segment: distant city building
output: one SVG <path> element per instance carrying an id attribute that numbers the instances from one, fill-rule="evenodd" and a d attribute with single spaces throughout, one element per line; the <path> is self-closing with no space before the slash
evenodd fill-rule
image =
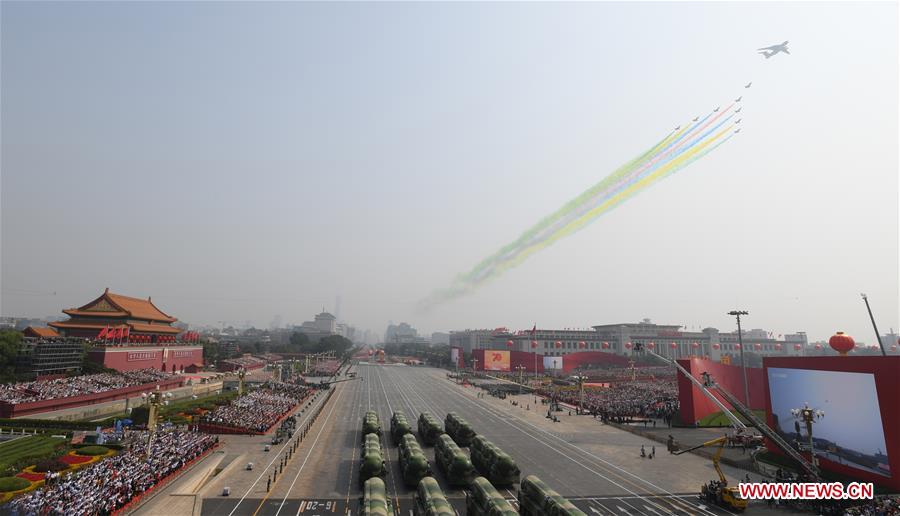
<path id="1" fill-rule="evenodd" d="M 219 342 L 217 347 L 219 352 L 219 355 L 223 357 L 229 357 L 236 356 L 240 352 L 240 348 L 238 342 L 233 339 L 227 339 Z"/>
<path id="2" fill-rule="evenodd" d="M 471 329 L 460 331 L 450 331 L 449 343 L 451 347 L 459 347 L 466 353 L 471 353 L 472 350 L 479 349 L 492 349 L 492 341 L 493 339 L 492 330 L 480 329 L 471 330 Z"/>
<path id="3" fill-rule="evenodd" d="M 305 321 L 301 326 L 293 328 L 298 332 L 305 334 L 312 341 L 318 341 L 326 337 L 337 335 L 337 325 L 335 316 L 327 312 L 323 312 L 315 316 L 314 321 Z"/>
<path id="4" fill-rule="evenodd" d="M 352 342 L 356 342 L 357 338 L 357 332 L 356 328 L 345 323 L 338 323 L 336 326 L 336 330 L 337 334 L 352 341 Z"/>
<path id="5" fill-rule="evenodd" d="M 440 332 L 433 332 L 431 336 L 431 346 L 442 345 L 449 345 L 450 341 L 450 333 Z"/>
<path id="6" fill-rule="evenodd" d="M 391 324 L 390 323 L 385 333 L 384 342 L 387 343 L 403 343 L 418 342 L 419 338 L 417 330 L 404 322 L 397 325 Z"/>
<path id="7" fill-rule="evenodd" d="M 900 346 L 900 336 L 891 329 L 891 332 L 882 336 L 881 339 L 881 343 L 884 347 L 887 352 L 890 353 L 893 345 L 893 351 L 897 351 Z"/>
<path id="8" fill-rule="evenodd" d="M 653 349 L 657 354 L 669 358 L 680 358 L 690 356 L 707 356 L 714 360 L 721 360 L 722 356 L 737 357 L 740 352 L 737 332 L 721 334 L 717 328 L 706 328 L 700 331 L 685 331 L 681 325 L 658 325 L 645 318 L 641 323 L 625 323 L 594 326 L 590 329 L 536 329 L 533 334 L 530 330 L 511 331 L 505 328 L 490 330 L 470 330 L 451 332 L 449 345 L 462 348 L 466 353 L 476 349 L 531 351 L 547 356 L 561 356 L 584 351 L 600 351 L 624 355 L 634 355 L 636 345 L 640 344 L 646 349 Z M 743 332 L 743 341 L 745 354 L 751 353 L 760 356 L 799 356 L 807 349 L 805 333 L 799 332 L 779 341 L 771 332 L 755 329 Z"/>

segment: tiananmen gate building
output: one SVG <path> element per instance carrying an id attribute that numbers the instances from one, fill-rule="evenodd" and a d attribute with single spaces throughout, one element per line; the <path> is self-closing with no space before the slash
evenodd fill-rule
<path id="1" fill-rule="evenodd" d="M 89 359 L 110 368 L 124 371 L 150 368 L 168 372 L 176 372 L 203 367 L 203 346 L 178 342 L 175 337 L 184 330 L 171 325 L 178 320 L 163 312 L 153 304 L 150 298 L 142 299 L 113 293 L 107 288 L 101 296 L 78 308 L 63 310 L 70 318 L 65 321 L 49 323 L 61 336 L 98 339 L 102 333 L 117 331 L 118 337 L 101 340 L 88 352 Z"/>

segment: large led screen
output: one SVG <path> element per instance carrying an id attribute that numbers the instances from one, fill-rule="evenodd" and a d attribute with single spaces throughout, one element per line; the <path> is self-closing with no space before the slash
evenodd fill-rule
<path id="1" fill-rule="evenodd" d="M 891 476 L 884 431 L 877 394 L 874 375 L 870 373 L 862 373 L 769 367 L 768 372 L 769 390 L 773 417 L 776 429 L 787 441 L 809 443 L 809 437 L 805 423 L 799 420 L 791 413 L 791 409 L 803 409 L 808 402 L 809 407 L 825 412 L 812 426 L 813 443 L 817 456 L 847 466 L 886 476 Z"/>
<path id="2" fill-rule="evenodd" d="M 543 359 L 544 370 L 563 370 L 563 357 L 559 356 L 544 356 Z"/>
<path id="3" fill-rule="evenodd" d="M 510 372 L 510 351 L 502 351 L 486 350 L 484 353 L 484 360 L 485 362 L 483 368 L 486 371 L 491 371 Z"/>

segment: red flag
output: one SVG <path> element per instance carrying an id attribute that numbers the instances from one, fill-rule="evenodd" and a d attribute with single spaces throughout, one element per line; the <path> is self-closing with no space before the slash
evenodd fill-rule
<path id="1" fill-rule="evenodd" d="M 536 323 L 535 323 L 531 331 L 531 336 L 533 340 L 536 333 Z"/>
<path id="2" fill-rule="evenodd" d="M 118 340 L 122 338 L 123 334 L 123 329 L 120 327 L 115 330 L 113 338 L 116 340 Z"/>
<path id="3" fill-rule="evenodd" d="M 107 326 L 100 330 L 100 331 L 97 337 L 98 341 L 100 339 L 104 339 L 106 336 L 109 329 L 109 327 Z"/>
<path id="4" fill-rule="evenodd" d="M 124 329 L 124 333 L 123 335 L 126 340 L 130 340 L 130 327 L 126 326 Z"/>

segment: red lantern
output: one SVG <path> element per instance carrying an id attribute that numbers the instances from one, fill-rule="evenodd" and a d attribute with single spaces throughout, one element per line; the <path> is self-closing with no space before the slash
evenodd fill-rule
<path id="1" fill-rule="evenodd" d="M 578 345 L 580 349 L 584 349 L 586 347 L 586 343 L 584 341 L 580 341 L 578 344 Z"/>
<path id="2" fill-rule="evenodd" d="M 735 345 L 735 349 L 739 350 L 741 349 L 741 345 L 742 344 L 738 343 L 736 344 Z"/>
<path id="3" fill-rule="evenodd" d="M 816 343 L 815 348 L 817 351 L 822 349 L 822 348 L 821 344 L 817 344 Z"/>
<path id="4" fill-rule="evenodd" d="M 603 342 L 602 344 L 602 348 L 605 349 L 609 349 L 609 343 L 607 342 Z"/>
<path id="5" fill-rule="evenodd" d="M 562 342 L 557 340 L 555 344 L 556 348 L 561 348 L 562 346 Z"/>
<path id="6" fill-rule="evenodd" d="M 802 345 L 800 344 L 796 344 L 795 343 L 794 348 L 796 351 L 800 351 L 802 349 Z"/>
<path id="7" fill-rule="evenodd" d="M 508 348 L 512 348 L 514 343 L 512 340 L 508 340 L 507 342 L 507 346 Z"/>
<path id="8" fill-rule="evenodd" d="M 536 341 L 532 341 L 531 344 L 532 349 L 534 349 L 538 347 L 538 342 Z"/>
<path id="9" fill-rule="evenodd" d="M 776 343 L 775 345 L 775 349 L 778 351 L 780 351 L 782 349 L 782 345 L 780 343 Z"/>
<path id="10" fill-rule="evenodd" d="M 843 332 L 839 331 L 829 339 L 829 346 L 836 351 L 843 356 L 844 356 L 855 347 L 855 342 L 853 338 Z"/>
<path id="11" fill-rule="evenodd" d="M 695 342 L 693 342 L 691 346 L 695 349 L 699 348 L 699 343 Z"/>
<path id="12" fill-rule="evenodd" d="M 652 350 L 655 348 L 655 344 L 654 342 L 650 342 L 648 345 L 648 347 L 651 351 Z"/>
<path id="13" fill-rule="evenodd" d="M 712 346 L 714 350 L 719 350 L 720 348 L 720 344 L 718 343 L 713 343 Z"/>
<path id="14" fill-rule="evenodd" d="M 757 351 L 762 349 L 762 345 L 759 343 L 755 343 L 754 345 L 754 349 L 757 350 Z"/>
<path id="15" fill-rule="evenodd" d="M 632 343 L 630 342 L 626 342 L 625 347 L 627 349 L 631 349 L 632 347 Z"/>
<path id="16" fill-rule="evenodd" d="M 895 352 L 897 349 L 897 345 L 892 345 L 890 348 L 891 352 Z"/>
<path id="17" fill-rule="evenodd" d="M 674 350 L 675 349 L 678 347 L 677 343 L 673 342 L 670 343 L 670 348 Z"/>

